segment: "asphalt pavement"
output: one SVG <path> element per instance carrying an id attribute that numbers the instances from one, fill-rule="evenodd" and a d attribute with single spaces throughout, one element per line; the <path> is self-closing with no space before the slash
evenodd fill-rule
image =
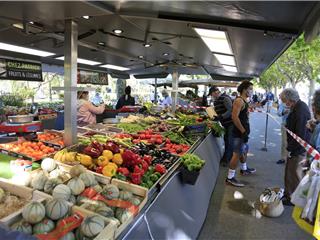
<path id="1" fill-rule="evenodd" d="M 252 208 L 249 204 L 257 200 L 262 191 L 268 187 L 284 187 L 284 165 L 277 165 L 276 161 L 280 159 L 281 137 L 281 130 L 279 125 L 273 120 L 269 118 L 267 145 L 267 151 L 260 151 L 264 144 L 264 137 L 266 116 L 262 113 L 251 113 L 250 117 L 251 131 L 249 143 L 248 166 L 256 168 L 258 172 L 249 176 L 240 176 L 238 168 L 237 173 L 237 178 L 248 185 L 243 188 L 236 188 L 225 184 L 225 179 L 227 172 L 227 167 L 220 167 L 220 172 L 214 192 L 211 198 L 206 220 L 200 233 L 198 239 L 202 240 L 206 239 L 242 239 L 246 240 L 253 239 L 291 239 L 308 240 L 314 238 L 301 230 L 291 217 L 293 207 L 285 207 L 284 213 L 279 218 L 273 218 L 263 217 L 259 219 L 252 215 Z"/>

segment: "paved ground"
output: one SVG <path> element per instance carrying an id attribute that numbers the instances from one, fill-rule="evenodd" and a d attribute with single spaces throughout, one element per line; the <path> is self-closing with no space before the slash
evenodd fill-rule
<path id="1" fill-rule="evenodd" d="M 250 176 L 239 176 L 237 171 L 238 179 L 249 184 L 244 188 L 235 188 L 230 186 L 226 186 L 224 182 L 227 170 L 227 168 L 221 167 L 215 190 L 212 196 L 206 220 L 202 230 L 199 236 L 199 240 L 206 239 L 281 239 L 302 239 L 306 240 L 313 239 L 311 236 L 305 233 L 296 225 L 291 217 L 293 207 L 286 207 L 282 216 L 278 218 L 270 218 L 264 217 L 257 219 L 251 215 L 251 209 L 248 204 L 248 201 L 255 201 L 261 192 L 267 187 L 278 186 L 283 187 L 284 165 L 277 165 L 275 162 L 280 158 L 280 128 L 273 120 L 269 120 L 267 153 L 260 150 L 264 142 L 265 116 L 261 113 L 252 113 L 250 117 L 251 124 L 250 147 L 250 151 L 248 161 L 248 166 L 257 168 L 257 174 Z M 233 197 L 236 190 L 243 194 L 243 199 L 238 200 Z"/>

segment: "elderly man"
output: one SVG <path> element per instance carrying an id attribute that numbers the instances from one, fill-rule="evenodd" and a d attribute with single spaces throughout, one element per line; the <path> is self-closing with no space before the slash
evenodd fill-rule
<path id="1" fill-rule="evenodd" d="M 287 118 L 286 127 L 294 133 L 303 139 L 308 142 L 310 138 L 311 134 L 306 125 L 310 119 L 311 115 L 307 104 L 300 100 L 298 92 L 294 89 L 288 88 L 283 91 L 280 95 L 281 100 L 286 106 L 290 108 L 290 112 Z M 292 205 L 290 201 L 291 194 L 292 194 L 298 185 L 303 176 L 303 172 L 301 162 L 306 158 L 306 152 L 304 148 L 289 134 L 287 136 L 287 142 L 288 158 L 286 162 L 285 173 L 285 198 L 283 202 L 286 205 Z"/>
<path id="2" fill-rule="evenodd" d="M 219 89 L 215 86 L 213 86 L 209 89 L 209 93 L 208 96 L 211 96 L 214 100 L 214 106 L 215 110 L 218 115 L 215 120 L 219 120 L 223 126 L 225 128 L 226 132 L 224 136 L 225 146 L 225 152 L 223 157 L 221 161 L 222 165 L 223 165 L 227 166 L 232 156 L 233 150 L 233 145 L 232 134 L 233 124 L 231 116 L 232 110 L 232 101 L 230 97 L 226 94 L 225 93 L 221 93 Z"/>

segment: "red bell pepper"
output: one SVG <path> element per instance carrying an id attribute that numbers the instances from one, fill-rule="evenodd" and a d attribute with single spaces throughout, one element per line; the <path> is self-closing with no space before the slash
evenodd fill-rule
<path id="1" fill-rule="evenodd" d="M 96 173 L 102 174 L 103 167 L 101 166 L 100 166 L 96 168 Z"/>
<path id="2" fill-rule="evenodd" d="M 131 180 L 133 184 L 137 184 L 137 185 L 141 184 L 141 179 L 142 175 L 139 173 L 132 173 L 131 176 Z"/>
<path id="3" fill-rule="evenodd" d="M 117 172 L 120 173 L 126 177 L 128 177 L 130 173 L 130 172 L 127 168 L 123 167 L 121 167 L 117 169 Z"/>
<path id="4" fill-rule="evenodd" d="M 141 166 L 145 173 L 148 169 L 149 167 L 149 165 L 146 161 L 142 160 L 141 165 Z"/>
<path id="5" fill-rule="evenodd" d="M 165 173 L 166 171 L 166 167 L 162 164 L 156 164 L 155 167 L 155 171 L 161 174 L 161 175 Z"/>
<path id="6" fill-rule="evenodd" d="M 102 153 L 98 150 L 90 146 L 86 146 L 88 147 L 84 148 L 83 153 L 92 157 L 93 158 L 98 158 L 101 154 Z"/>
<path id="7" fill-rule="evenodd" d="M 149 164 L 150 165 L 152 161 L 152 156 L 148 155 L 144 155 L 143 160 Z"/>

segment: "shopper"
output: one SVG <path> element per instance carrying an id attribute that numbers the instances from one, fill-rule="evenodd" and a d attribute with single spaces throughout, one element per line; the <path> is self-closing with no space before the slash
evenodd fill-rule
<path id="1" fill-rule="evenodd" d="M 310 120 L 307 125 L 312 132 L 312 135 L 310 140 L 310 144 L 319 152 L 320 152 L 320 89 L 319 89 L 314 93 L 312 103 L 312 108 L 313 114 L 315 119 Z"/>
<path id="2" fill-rule="evenodd" d="M 230 162 L 229 167 L 228 175 L 226 179 L 226 183 L 238 187 L 242 187 L 245 185 L 238 181 L 235 177 L 236 170 L 240 157 L 241 152 L 242 154 L 242 150 L 245 146 L 243 145 L 248 142 L 250 132 L 249 117 L 249 104 L 247 99 L 252 96 L 253 86 L 252 82 L 245 80 L 238 86 L 237 91 L 239 92 L 240 96 L 235 99 L 233 105 L 232 114 L 232 118 L 234 126 L 233 131 L 233 155 Z M 256 170 L 253 168 L 249 168 L 246 163 L 246 159 L 244 158 L 242 163 L 240 164 L 241 168 L 240 173 L 243 175 L 247 175 L 255 172 Z"/>
<path id="3" fill-rule="evenodd" d="M 295 89 L 289 88 L 284 90 L 280 95 L 281 101 L 286 104 L 286 106 L 290 108 L 290 112 L 287 119 L 286 127 L 301 138 L 308 142 L 309 142 L 310 138 L 310 132 L 307 128 L 306 125 L 311 116 L 309 109 L 306 103 L 300 100 L 299 93 Z M 287 136 L 287 143 L 288 157 L 286 162 L 285 173 L 285 197 L 283 201 L 284 205 L 292 205 L 290 201 L 290 197 L 298 185 L 303 176 L 303 171 L 302 167 L 301 162 L 303 162 L 306 156 L 306 152 L 304 148 L 289 134 Z"/>
<path id="4" fill-rule="evenodd" d="M 230 97 L 225 93 L 221 93 L 217 86 L 213 86 L 209 89 L 209 93 L 208 96 L 211 96 L 214 100 L 214 108 L 216 112 L 219 115 L 214 119 L 220 121 L 223 126 L 225 129 L 224 139 L 225 143 L 225 151 L 223 156 L 221 160 L 222 165 L 228 166 L 227 165 L 231 159 L 233 150 L 232 149 L 233 142 L 232 139 L 233 124 L 231 116 L 232 110 L 232 101 Z"/>
<path id="5" fill-rule="evenodd" d="M 286 159 L 287 159 L 288 154 L 287 149 L 287 133 L 285 128 L 288 115 L 290 111 L 290 109 L 281 101 L 280 100 L 278 107 L 278 109 L 277 114 L 282 118 L 281 131 L 281 159 L 276 162 L 278 164 L 284 164 Z"/>
<path id="6" fill-rule="evenodd" d="M 161 103 L 162 106 L 167 107 L 171 107 L 172 103 L 172 99 L 169 95 L 167 91 L 167 90 L 164 89 L 162 92 L 163 99 Z"/>
<path id="7" fill-rule="evenodd" d="M 116 105 L 116 109 L 120 109 L 125 106 L 134 106 L 135 104 L 135 100 L 131 95 L 131 87 L 129 86 L 128 85 L 125 89 L 125 95 L 121 96 L 118 101 Z"/>
<path id="8" fill-rule="evenodd" d="M 104 103 L 102 97 L 101 98 L 100 91 L 102 90 L 97 89 L 95 95 L 92 100 L 92 103 L 96 106 L 98 106 Z"/>
<path id="9" fill-rule="evenodd" d="M 78 110 L 77 117 L 77 123 L 80 125 L 95 124 L 96 122 L 96 114 L 101 114 L 103 113 L 105 109 L 105 105 L 95 106 L 89 101 L 89 92 L 87 91 L 79 91 L 77 95 L 78 100 L 77 105 L 77 112 Z"/>

